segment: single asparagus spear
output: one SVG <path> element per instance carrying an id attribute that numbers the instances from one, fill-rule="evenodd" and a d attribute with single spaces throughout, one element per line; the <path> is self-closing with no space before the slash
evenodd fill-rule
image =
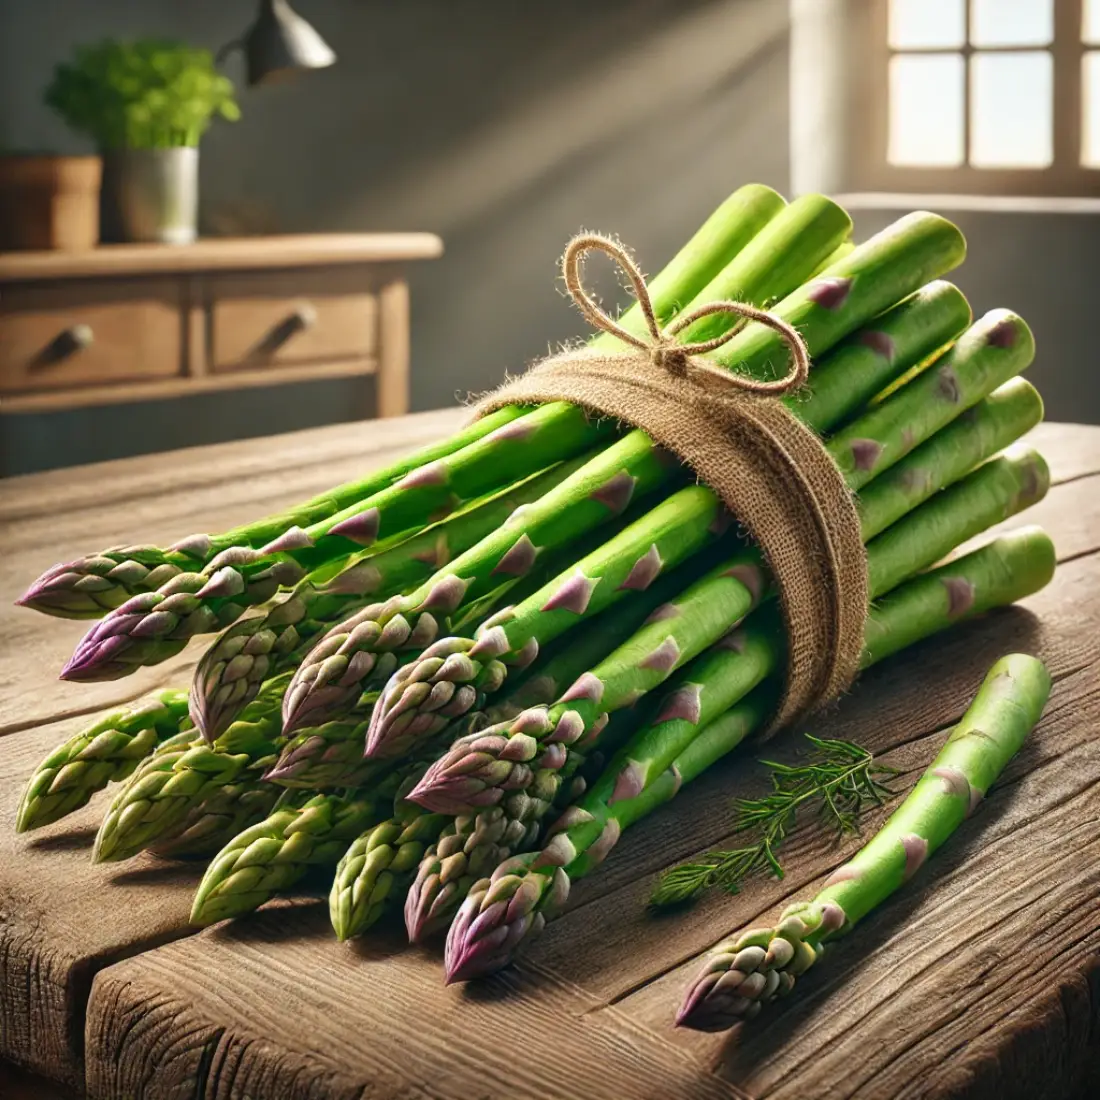
<path id="1" fill-rule="evenodd" d="M 242 831 L 266 818 L 287 792 L 258 778 L 246 777 L 215 790 L 206 798 L 192 807 L 180 823 L 174 827 L 170 836 L 151 845 L 149 850 L 163 858 L 188 858 L 213 855 Z"/>
<path id="2" fill-rule="evenodd" d="M 993 665 L 973 702 L 919 782 L 878 833 L 853 858 L 839 868 L 811 901 L 789 905 L 774 928 L 753 928 L 719 945 L 707 958 L 701 975 L 690 985 L 676 1018 L 677 1025 L 703 1031 L 721 1031 L 756 1016 L 764 1005 L 791 992 L 799 977 L 821 957 L 825 943 L 851 931 L 855 924 L 905 884 L 966 819 L 1038 722 L 1052 688 L 1050 676 L 1041 660 L 1022 654 L 1011 654 Z"/>
<path id="3" fill-rule="evenodd" d="M 786 399 L 793 412 L 818 430 L 826 430 L 857 410 L 878 391 L 953 339 L 969 319 L 969 306 L 957 289 L 945 283 L 934 283 L 918 291 L 879 318 L 866 311 L 878 303 L 856 300 L 857 308 L 845 311 L 845 324 L 853 329 L 868 321 L 870 326 L 843 345 L 811 374 L 811 393 Z M 505 565 L 516 569 L 532 561 L 543 550 L 592 527 L 600 513 L 593 513 L 593 500 L 639 497 L 666 485 L 673 472 L 656 454 L 646 434 L 632 431 L 586 468 L 493 536 L 450 565 L 435 580 L 457 575 L 468 585 L 483 584 Z M 373 629 L 355 632 L 368 621 L 362 616 L 333 628 L 304 663 L 288 695 L 286 718 L 288 728 L 333 717 L 357 698 L 362 689 L 346 672 L 356 654 L 370 648 Z M 905 283 L 906 234 L 892 239 L 883 260 L 876 245 L 863 258 L 872 268 L 882 260 L 892 285 L 904 287 L 902 294 L 920 285 Z M 388 612 L 408 617 L 422 613 L 421 603 L 434 591 L 434 581 Z M 751 288 L 742 294 L 744 300 L 757 301 Z M 950 267 L 952 250 L 945 250 L 943 263 Z M 915 239 L 919 250 L 924 243 L 919 232 Z M 816 354 L 828 349 L 823 345 L 810 349 Z"/>
<path id="4" fill-rule="evenodd" d="M 369 929 L 381 916 L 393 901 L 403 895 L 429 845 L 437 839 L 446 822 L 446 817 L 429 813 L 409 804 L 402 804 L 393 817 L 366 830 L 352 843 L 338 864 L 329 900 L 331 921 L 338 940 L 344 941 Z"/>
<path id="5" fill-rule="evenodd" d="M 368 754 L 385 755 L 390 744 L 396 752 L 411 738 L 431 726 L 431 710 L 445 704 L 451 717 L 462 702 L 457 693 L 469 685 L 486 694 L 497 689 L 507 676 L 506 661 L 517 661 L 525 645 L 530 651 L 569 627 L 559 608 L 571 608 L 574 622 L 592 606 L 617 596 L 605 578 L 608 560 L 625 553 L 633 568 L 660 571 L 665 551 L 655 539 L 645 558 L 632 556 L 646 541 L 649 520 L 678 498 L 674 496 L 577 566 L 575 574 L 557 580 L 525 602 L 483 624 L 474 639 L 448 638 L 433 644 L 417 659 L 394 674 L 375 707 L 368 739 Z M 929 410 L 929 376 L 921 375 L 881 405 L 876 406 L 828 444 L 829 453 L 843 466 L 848 485 L 857 490 L 887 464 L 893 465 L 1030 362 L 1034 346 L 1024 323 L 997 310 L 967 332 L 965 354 L 948 353 L 932 374 L 932 391 L 941 395 Z M 706 519 L 688 513 L 678 519 L 677 535 L 685 546 L 693 533 L 699 546 L 707 538 Z M 860 445 L 875 452 L 876 460 L 871 466 L 843 462 L 852 454 L 851 432 L 860 432 Z M 999 333 L 1007 326 L 1017 333 L 1007 347 L 989 343 L 990 333 Z M 951 394 L 945 398 L 936 381 L 951 378 Z M 471 764 L 464 783 L 468 786 L 481 772 Z M 572 743 L 584 729 L 578 722 L 566 743 Z M 696 486 L 694 492 L 707 494 L 715 504 L 718 500 L 711 490 Z M 1036 492 L 1045 493 L 1042 474 L 1036 473 Z M 432 781 L 442 781 L 444 773 L 432 771 Z M 495 776 L 499 762 L 485 764 Z M 943 461 L 952 453 L 948 449 L 936 454 Z M 517 760 L 525 764 L 533 758 L 523 753 Z M 1010 499 L 1026 504 L 1026 493 Z M 917 539 L 915 546 L 927 547 L 928 539 Z M 453 759 L 445 766 L 466 768 Z M 911 415 L 907 423 L 902 414 L 907 408 Z M 942 547 L 945 554 L 957 542 Z M 921 470 L 930 468 L 922 457 Z M 463 698 L 476 702 L 468 691 Z"/>
<path id="6" fill-rule="evenodd" d="M 165 742 L 140 764 L 114 797 L 97 834 L 93 852 L 94 862 L 109 862 L 130 858 L 142 849 L 172 836 L 191 812 L 224 787 L 248 778 L 259 778 L 264 767 L 275 759 L 280 731 L 279 711 L 282 695 L 289 678 L 289 674 L 271 680 L 222 736 L 210 745 L 190 731 Z"/>
<path id="7" fill-rule="evenodd" d="M 472 814 L 457 815 L 443 828 L 437 841 L 426 850 L 409 885 L 404 908 L 405 921 L 410 943 L 420 942 L 446 928 L 474 883 L 489 873 L 500 863 L 514 853 L 528 849 L 537 839 L 540 824 L 551 803 L 554 788 L 546 785 L 547 774 L 536 775 L 529 790 L 509 792 L 500 804 Z"/>
<path id="8" fill-rule="evenodd" d="M 765 683 L 705 727 L 681 731 L 680 750 L 667 770 L 646 769 L 651 778 L 639 792 L 609 799 L 607 782 L 601 780 L 578 805 L 565 812 L 544 852 L 513 857 L 472 888 L 449 932 L 446 953 L 447 981 L 462 981 L 497 970 L 509 962 L 520 944 L 538 933 L 560 911 L 568 895 L 571 880 L 593 871 L 611 851 L 624 828 L 676 795 L 680 789 L 747 737 L 770 713 L 776 685 Z M 1053 575 L 1055 560 L 1053 543 L 1039 528 L 1026 528 L 1001 537 L 983 548 L 905 584 L 873 609 L 866 632 L 883 642 L 877 650 L 869 649 L 865 667 L 881 657 L 950 626 L 958 620 L 1025 597 L 1043 587 Z M 668 750 L 668 731 L 648 728 L 640 732 L 628 753 L 640 757 L 648 745 L 660 753 Z M 954 604 L 951 593 L 963 585 L 973 594 L 973 602 L 961 609 Z"/>
<path id="9" fill-rule="evenodd" d="M 542 768 L 557 768 L 565 763 L 564 746 L 574 746 L 583 753 L 597 741 L 610 713 L 632 704 L 705 649 L 717 642 L 749 613 L 769 587 L 766 571 L 749 553 L 728 560 L 686 590 L 624 644 L 578 679 L 553 707 L 527 709 L 511 721 L 465 736 L 432 765 L 408 797 L 429 809 L 454 814 L 471 811 L 500 799 L 506 790 L 522 788 L 529 780 L 536 760 Z M 933 497 L 867 545 L 870 596 L 876 599 L 974 535 L 1041 499 L 1049 486 L 1049 472 L 1039 453 L 1024 447 L 990 460 L 954 485 Z M 698 709 L 697 686 L 692 674 L 672 704 L 689 715 Z M 764 651 L 754 650 L 750 665 L 776 653 L 770 626 L 762 632 L 767 641 Z M 637 771 L 624 767 L 621 778 L 625 790 L 644 779 Z M 742 648 L 752 642 L 751 630 L 734 635 L 727 644 Z M 727 686 L 738 679 L 727 673 Z"/>
<path id="10" fill-rule="evenodd" d="M 449 561 L 499 528 L 516 508 L 539 498 L 586 463 L 586 456 L 556 466 L 521 483 L 510 490 L 477 503 L 382 552 L 352 555 L 337 572 L 325 567 L 312 573 L 272 609 L 237 621 L 213 642 L 196 667 L 191 692 L 191 715 L 197 727 L 209 739 L 217 736 L 242 706 L 254 697 L 262 681 L 295 666 L 302 646 L 331 624 L 362 608 L 369 599 L 381 600 L 415 587 Z M 412 644 L 427 645 L 435 636 L 414 639 Z"/>
<path id="11" fill-rule="evenodd" d="M 211 862 L 196 892 L 190 917 L 192 924 L 208 925 L 249 912 L 299 881 L 314 866 L 335 866 L 354 839 L 390 814 L 396 784 L 384 785 L 365 795 L 317 794 L 299 807 L 275 810 L 268 818 L 235 836 Z"/>
<path id="12" fill-rule="evenodd" d="M 87 804 L 93 794 L 111 783 L 126 779 L 157 745 L 189 728 L 187 692 L 165 689 L 127 708 L 104 715 L 54 749 L 38 766 L 25 787 L 17 814 L 16 831 L 22 833 L 54 822 Z"/>
<path id="13" fill-rule="evenodd" d="M 149 545 L 112 547 L 67 563 L 58 563 L 42 574 L 16 603 L 54 616 L 77 619 L 98 618 L 140 592 L 155 591 L 178 574 L 198 570 L 219 553 L 234 546 L 261 547 L 293 527 L 311 525 L 381 491 L 414 469 L 460 449 L 516 419 L 528 410 L 518 407 L 506 407 L 470 425 L 446 439 L 404 457 L 389 466 L 332 489 L 297 506 L 217 535 L 197 534 L 188 536 L 167 549 Z"/>

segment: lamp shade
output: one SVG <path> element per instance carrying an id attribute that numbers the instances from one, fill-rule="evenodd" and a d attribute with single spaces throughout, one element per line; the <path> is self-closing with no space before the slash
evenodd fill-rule
<path id="1" fill-rule="evenodd" d="M 323 68 L 332 65 L 336 59 L 335 53 L 313 27 L 292 9 L 286 0 L 262 0 L 256 21 L 241 38 L 221 51 L 222 55 L 239 46 L 245 55 L 247 84 L 255 85 L 285 78 L 303 70 Z"/>

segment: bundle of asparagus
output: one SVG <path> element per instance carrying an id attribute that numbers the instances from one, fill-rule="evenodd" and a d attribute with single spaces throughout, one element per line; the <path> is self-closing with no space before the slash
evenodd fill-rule
<path id="1" fill-rule="evenodd" d="M 250 911 L 318 866 L 335 869 L 330 908 L 337 936 L 348 939 L 401 906 L 411 940 L 448 930 L 447 979 L 460 981 L 500 967 L 562 907 L 571 879 L 595 869 L 627 827 L 764 725 L 782 686 L 786 641 L 767 561 L 741 536 L 715 494 L 639 431 L 558 402 L 496 411 L 440 444 L 290 510 L 218 535 L 192 535 L 169 547 L 119 546 L 47 570 L 20 601 L 49 615 L 98 619 L 61 674 L 70 681 L 118 678 L 181 651 L 192 638 L 214 633 L 189 687 L 103 717 L 47 756 L 28 784 L 16 826 L 23 831 L 55 821 L 118 782 L 95 844 L 95 859 L 216 853 L 197 892 L 192 919 L 201 925 Z M 719 299 L 758 305 L 800 332 L 813 359 L 808 383 L 783 403 L 820 436 L 857 500 L 875 605 L 865 627 L 864 667 L 964 618 L 1027 596 L 1051 578 L 1053 551 L 1044 533 L 1029 527 L 938 566 L 960 544 L 1042 498 L 1050 481 L 1041 456 L 1014 443 L 1042 417 L 1040 397 L 1020 375 L 1035 352 L 1029 329 L 1017 315 L 998 309 L 973 323 L 964 295 L 940 278 L 964 258 L 958 229 L 933 214 L 915 214 L 853 248 L 849 215 L 822 195 L 786 203 L 766 187 L 737 190 L 648 286 L 660 324 Z M 712 365 L 764 379 L 783 375 L 788 349 L 774 330 L 754 321 L 709 355 Z M 682 340 L 721 336 L 735 320 L 714 313 L 685 327 Z M 619 319 L 629 333 L 646 331 L 637 305 Z"/>

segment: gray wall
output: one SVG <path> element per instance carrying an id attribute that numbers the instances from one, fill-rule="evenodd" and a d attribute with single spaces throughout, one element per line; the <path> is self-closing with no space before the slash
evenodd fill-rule
<path id="1" fill-rule="evenodd" d="M 446 258 L 414 271 L 413 405 L 435 407 L 490 384 L 584 327 L 556 284 L 556 262 L 566 238 L 582 226 L 616 233 L 633 247 L 647 270 L 655 270 L 732 188 L 751 179 L 787 188 L 787 17 L 781 0 L 298 0 L 297 7 L 337 49 L 339 64 L 293 84 L 240 92 L 244 120 L 212 130 L 202 146 L 203 222 L 209 232 L 424 229 L 442 234 Z M 0 0 L 0 143 L 9 148 L 85 149 L 39 101 L 52 66 L 77 43 L 109 36 L 168 35 L 215 47 L 237 34 L 254 14 L 249 0 Z M 8 472 L 326 422 L 346 416 L 348 383 L 314 384 L 121 409 L 7 419 L 2 442 Z M 609 298 L 618 292 L 610 277 L 600 285 Z"/>

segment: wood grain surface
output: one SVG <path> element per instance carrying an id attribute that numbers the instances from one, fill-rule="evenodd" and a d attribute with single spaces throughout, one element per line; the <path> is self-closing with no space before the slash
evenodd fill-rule
<path id="1" fill-rule="evenodd" d="M 907 888 L 808 974 L 796 996 L 742 1036 L 700 1036 L 671 1029 L 673 1009 L 701 954 L 730 931 L 773 915 L 851 854 L 807 827 L 789 842 L 786 880 L 753 882 L 738 898 L 716 897 L 676 916 L 653 917 L 644 903 L 661 868 L 726 840 L 729 797 L 758 791 L 764 771 L 744 751 L 700 779 L 686 796 L 631 830 L 599 873 L 576 884 L 567 912 L 512 970 L 476 987 L 443 988 L 438 947 L 410 950 L 393 924 L 353 947 L 333 941 L 324 902 L 305 895 L 271 904 L 249 918 L 190 936 L 184 919 L 200 869 L 142 858 L 114 868 L 92 868 L 86 855 L 100 803 L 28 839 L 10 832 L 20 786 L 34 761 L 92 711 L 164 683 L 184 683 L 189 654 L 116 685 L 57 685 L 51 678 L 84 626 L 44 620 L 4 605 L 42 566 L 103 543 L 177 537 L 191 529 L 216 528 L 310 493 L 454 426 L 462 414 L 442 412 L 25 478 L 0 486 L 0 520 L 8 544 L 0 606 L 6 646 L 0 656 L 0 1055 L 105 1100 L 200 1097 L 216 1100 L 362 1100 L 386 1097 L 751 1097 L 755 1098 L 1086 1097 L 1099 1094 L 1100 894 L 1100 633 L 1100 430 L 1048 424 L 1032 435 L 1052 466 L 1057 486 L 1029 516 L 1052 532 L 1062 564 L 1053 584 L 1021 606 L 992 614 L 879 665 L 814 731 L 861 740 L 903 771 L 902 788 L 924 767 L 997 655 L 1019 648 L 1046 658 L 1057 682 L 1043 723 L 977 814 Z M 790 757 L 801 740 L 796 732 L 769 743 L 769 756 Z"/>
<path id="2" fill-rule="evenodd" d="M 431 233 L 336 233 L 332 234 L 294 234 L 236 238 L 205 238 L 183 248 L 153 244 L 129 244 L 103 245 L 83 252 L 53 251 L 0 253 L 0 280 L 39 280 L 85 276 L 145 275 L 158 272 L 223 271 L 263 268 L 287 268 L 352 263 L 396 263 L 437 258 L 444 252 L 441 238 Z"/>

